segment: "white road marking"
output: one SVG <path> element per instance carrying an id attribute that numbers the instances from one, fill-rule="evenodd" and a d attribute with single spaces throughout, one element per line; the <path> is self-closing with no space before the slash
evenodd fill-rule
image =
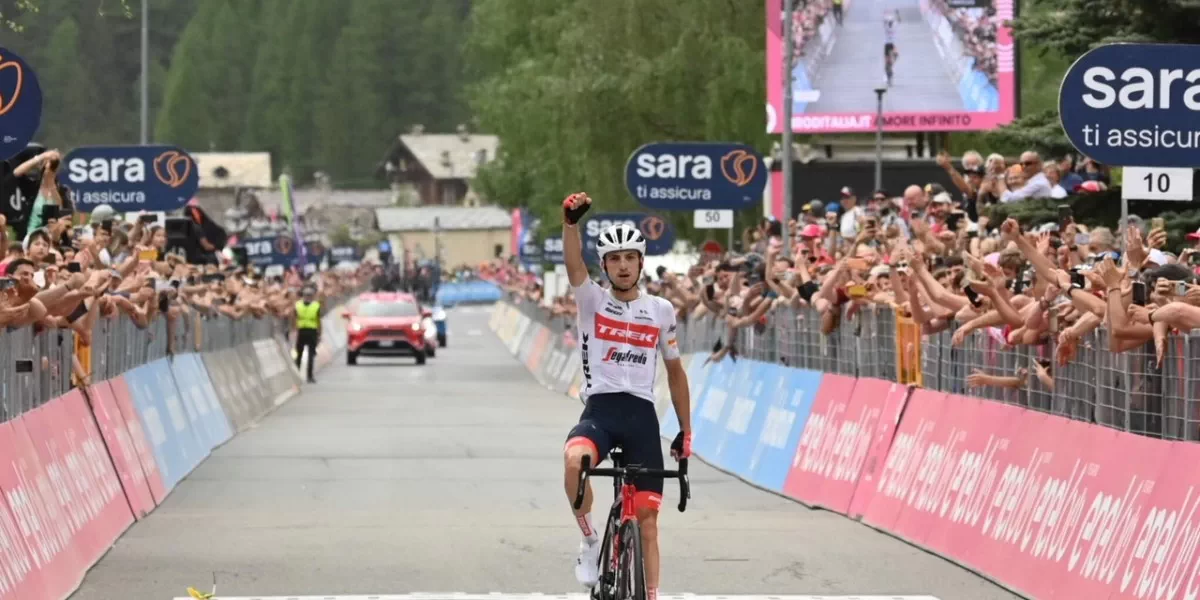
<path id="1" fill-rule="evenodd" d="M 559 594 L 523 593 L 503 593 L 495 592 L 488 594 L 444 593 L 421 593 L 386 595 L 284 596 L 252 596 L 248 597 L 214 596 L 211 600 L 587 600 L 590 595 L 582 593 Z M 685 594 L 659 594 L 660 600 L 939 600 L 933 596 L 851 595 L 704 595 L 683 593 Z M 173 600 L 192 600 L 188 597 L 178 597 Z"/>

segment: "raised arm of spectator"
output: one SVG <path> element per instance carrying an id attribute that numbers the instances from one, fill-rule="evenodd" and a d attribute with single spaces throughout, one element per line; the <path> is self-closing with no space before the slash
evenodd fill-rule
<path id="1" fill-rule="evenodd" d="M 984 328 L 1004 325 L 1005 323 L 1003 318 L 997 310 L 991 310 L 972 319 L 958 328 L 955 332 L 952 339 L 953 345 L 961 345 L 967 335 L 975 330 Z"/>
<path id="2" fill-rule="evenodd" d="M 925 266 L 923 260 L 914 260 L 910 265 L 922 286 L 926 291 L 932 301 L 952 311 L 957 312 L 968 306 L 969 302 L 966 297 L 957 295 L 951 293 L 935 279 Z"/>
<path id="3" fill-rule="evenodd" d="M 973 192 L 970 186 L 953 165 L 949 154 L 944 151 L 938 153 L 936 160 L 937 164 L 944 169 L 955 186 L 965 194 L 969 194 Z"/>
<path id="4" fill-rule="evenodd" d="M 1004 323 L 1014 328 L 1022 327 L 1025 323 L 1025 318 L 1009 303 L 1008 298 L 989 282 L 977 281 L 972 281 L 970 284 L 971 288 L 978 293 L 986 296 L 991 300 L 993 308 L 1000 316 Z"/>
<path id="5" fill-rule="evenodd" d="M 1070 283 L 1068 274 L 1061 270 L 1021 233 L 1019 224 L 1014 218 L 1008 218 L 1001 226 L 1001 232 L 1003 239 L 1013 242 L 1025 258 L 1033 266 L 1038 277 L 1046 281 L 1054 283 L 1065 289 Z M 1049 243 L 1048 236 L 1045 243 Z"/>

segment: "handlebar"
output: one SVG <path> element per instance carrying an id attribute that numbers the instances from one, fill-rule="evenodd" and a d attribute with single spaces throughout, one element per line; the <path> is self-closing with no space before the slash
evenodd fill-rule
<path id="1" fill-rule="evenodd" d="M 617 468 L 590 468 L 591 455 L 584 455 L 581 460 L 581 469 L 578 482 L 576 497 L 572 505 L 577 511 L 582 505 L 586 493 L 585 483 L 590 476 L 631 478 L 636 476 L 651 477 L 666 479 L 678 479 L 680 483 L 680 501 L 677 509 L 682 512 L 686 511 L 687 501 L 690 497 L 690 484 L 688 476 L 688 458 L 680 459 L 678 470 L 651 469 L 634 466 L 628 466 Z"/>

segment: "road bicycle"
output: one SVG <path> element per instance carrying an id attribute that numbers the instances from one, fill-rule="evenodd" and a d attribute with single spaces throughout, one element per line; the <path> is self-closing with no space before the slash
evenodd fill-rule
<path id="1" fill-rule="evenodd" d="M 586 489 L 585 485 L 589 477 L 612 477 L 614 481 L 614 502 L 607 519 L 599 558 L 600 574 L 599 581 L 590 593 L 593 600 L 646 600 L 646 587 L 640 529 L 634 506 L 635 487 L 628 481 L 634 477 L 655 477 L 665 479 L 678 479 L 680 483 L 679 512 L 685 511 L 690 494 L 690 486 L 687 474 L 688 459 L 680 459 L 678 470 L 661 470 L 625 465 L 623 456 L 619 448 L 611 452 L 613 468 L 590 468 L 591 457 L 585 455 L 582 460 L 576 498 L 573 505 L 577 510 L 582 506 Z"/>

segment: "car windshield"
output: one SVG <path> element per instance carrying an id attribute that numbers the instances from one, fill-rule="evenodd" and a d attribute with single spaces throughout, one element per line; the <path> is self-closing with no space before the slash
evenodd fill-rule
<path id="1" fill-rule="evenodd" d="M 386 302 L 368 301 L 360 304 L 357 311 L 358 316 L 369 317 L 408 317 L 419 316 L 420 312 L 414 303 L 404 302 Z"/>

